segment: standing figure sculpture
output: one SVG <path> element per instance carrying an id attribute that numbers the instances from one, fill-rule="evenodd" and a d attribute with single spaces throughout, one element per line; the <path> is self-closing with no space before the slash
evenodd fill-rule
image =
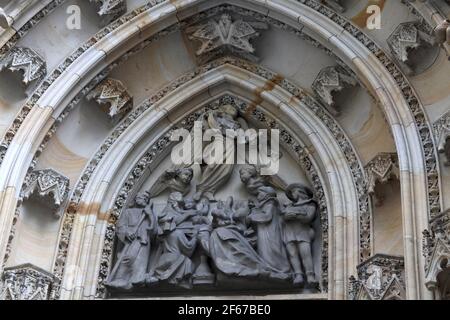
<path id="1" fill-rule="evenodd" d="M 246 129 L 247 124 L 245 120 L 239 116 L 238 110 L 233 105 L 222 105 L 219 109 L 209 111 L 203 115 L 203 130 L 212 129 L 218 131 L 220 134 L 214 136 L 215 140 L 204 147 L 203 156 L 204 163 L 210 163 L 203 168 L 201 177 L 197 187 L 197 199 L 202 196 L 212 200 L 218 188 L 228 181 L 234 169 L 236 141 L 235 132 L 239 129 Z M 215 147 L 217 143 L 221 143 L 224 147 L 223 152 L 223 163 L 213 164 L 213 157 L 215 157 Z M 234 130 L 228 132 L 226 130 Z M 228 134 L 232 136 L 227 137 Z M 194 152 L 200 152 L 196 150 Z"/>
<path id="2" fill-rule="evenodd" d="M 257 202 L 248 218 L 256 226 L 257 238 L 257 251 L 259 255 L 275 272 L 271 275 L 273 278 L 286 279 L 291 275 L 289 262 L 282 239 L 282 235 L 279 203 L 277 199 L 277 195 L 274 189 L 266 186 L 258 188 Z"/>
<path id="3" fill-rule="evenodd" d="M 131 290 L 133 286 L 145 283 L 145 278 L 151 249 L 150 246 L 152 237 L 156 235 L 156 218 L 152 206 L 148 206 L 149 201 L 149 197 L 147 193 L 141 193 L 136 196 L 134 206 L 124 211 L 120 216 L 117 226 L 118 249 L 117 260 L 107 280 L 106 286 L 114 289 Z"/>
<path id="4" fill-rule="evenodd" d="M 303 267 L 306 273 L 307 283 L 311 286 L 315 286 L 318 284 L 314 270 L 312 256 L 312 249 L 311 245 L 315 237 L 314 230 L 311 225 L 316 216 L 317 209 L 317 205 L 313 198 L 313 194 L 311 190 L 305 186 L 300 184 L 291 184 L 286 191 L 286 195 L 291 202 L 282 211 L 282 216 L 285 222 L 284 231 L 284 240 L 291 264 L 295 273 L 294 284 L 301 286 L 305 283 Z"/>

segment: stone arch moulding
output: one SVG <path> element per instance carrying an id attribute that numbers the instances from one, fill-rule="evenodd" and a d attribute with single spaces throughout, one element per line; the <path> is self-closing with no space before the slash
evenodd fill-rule
<path id="1" fill-rule="evenodd" d="M 404 237 L 411 240 L 405 244 L 405 256 L 409 257 L 405 263 L 408 285 L 407 298 L 425 297 L 427 293 L 423 281 L 423 262 L 420 258 L 420 231 L 426 228 L 428 218 L 418 213 L 429 212 L 432 216 L 440 211 L 439 188 L 439 176 L 435 149 L 426 117 L 415 94 L 406 79 L 383 51 L 369 38 L 343 17 L 315 1 L 291 2 L 282 4 L 278 1 L 220 1 L 212 3 L 204 0 L 197 1 L 176 1 L 148 4 L 117 20 L 103 30 L 77 51 L 47 78 L 25 106 L 11 131 L 8 132 L 0 153 L 2 161 L 0 186 L 1 194 L 0 224 L 2 228 L 0 243 L 0 255 L 4 255 L 7 245 L 8 231 L 11 227 L 24 174 L 39 144 L 45 138 L 45 132 L 61 114 L 64 107 L 75 95 L 74 91 L 83 87 L 92 77 L 109 64 L 113 62 L 131 47 L 141 42 L 150 35 L 193 14 L 190 10 L 194 4 L 204 9 L 224 3 L 254 10 L 265 16 L 271 17 L 310 34 L 337 53 L 360 77 L 369 90 L 379 99 L 392 130 L 399 154 L 401 177 L 403 216 L 405 222 Z"/>
<path id="2" fill-rule="evenodd" d="M 61 298 L 83 298 L 102 297 L 104 293 L 103 282 L 108 272 L 114 237 L 114 224 L 122 208 L 127 202 L 127 197 L 139 188 L 139 179 L 149 165 L 153 169 L 161 159 L 157 158 L 169 149 L 169 128 L 182 126 L 184 121 L 189 123 L 195 120 L 195 115 L 209 100 L 213 103 L 225 95 L 227 100 L 237 105 L 243 114 L 248 115 L 269 127 L 280 127 L 282 140 L 307 172 L 320 198 L 324 238 L 324 249 L 322 259 L 323 274 L 332 271 L 328 276 L 333 285 L 329 296 L 344 299 L 346 292 L 345 282 L 348 277 L 346 265 L 358 264 L 358 256 L 353 253 L 354 246 L 358 246 L 358 223 L 359 201 L 364 202 L 367 198 L 359 199 L 355 176 L 363 173 L 355 154 L 356 166 L 360 167 L 361 172 L 353 172 L 343 150 L 330 142 L 336 139 L 323 118 L 333 121 L 331 117 L 315 102 L 298 89 L 290 88 L 299 95 L 299 99 L 278 85 L 261 95 L 262 100 L 258 107 L 252 105 L 255 90 L 265 86 L 268 80 L 230 64 L 220 65 L 197 76 L 159 100 L 152 97 L 134 112 L 133 119 L 122 123 L 123 128 L 106 140 L 110 146 L 104 145 L 96 156 L 96 165 L 88 170 L 92 174 L 77 202 L 72 202 L 63 225 L 73 229 L 63 230 L 62 241 L 70 234 L 70 243 L 65 253 L 67 257 L 63 264 L 55 266 L 54 272 L 57 278 L 63 276 L 61 287 Z M 342 129 L 332 126 L 337 136 L 343 135 Z M 314 149 L 315 157 L 310 156 L 306 147 Z M 270 114 L 276 114 L 282 124 L 277 123 Z M 293 132 L 303 132 L 303 138 L 298 138 Z M 95 257 L 88 261 L 87 256 Z M 100 280 L 97 287 L 97 276 Z M 58 256 L 64 255 L 62 250 Z M 230 98 L 236 96 L 243 98 Z M 328 264 L 333 265 L 327 269 Z"/>

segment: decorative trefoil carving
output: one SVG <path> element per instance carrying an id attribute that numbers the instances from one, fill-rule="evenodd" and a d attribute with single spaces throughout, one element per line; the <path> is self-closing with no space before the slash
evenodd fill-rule
<path id="1" fill-rule="evenodd" d="M 96 4 L 98 8 L 98 14 L 102 19 L 102 24 L 106 25 L 107 24 L 115 20 L 127 12 L 127 5 L 125 0 L 89 0 Z"/>
<path id="2" fill-rule="evenodd" d="M 410 58 L 411 53 L 420 47 L 426 45 L 434 45 L 435 43 L 434 37 L 428 34 L 424 29 L 421 22 L 414 21 L 416 22 L 409 22 L 401 23 L 387 39 L 388 44 L 395 58 L 407 74 L 414 74 L 414 67 L 411 63 Z"/>
<path id="3" fill-rule="evenodd" d="M 252 39 L 256 38 L 261 34 L 256 30 L 261 29 L 268 29 L 268 25 L 263 22 L 251 22 L 242 20 L 233 20 L 232 16 L 228 13 L 223 13 L 218 20 L 212 19 L 205 23 L 187 28 L 186 32 L 191 40 L 199 41 L 201 44 L 195 53 L 205 61 L 210 60 L 219 55 L 228 54 L 232 54 L 246 58 L 253 61 L 257 60 L 255 54 L 255 49 L 251 42 Z"/>
<path id="4" fill-rule="evenodd" d="M 131 110 L 133 106 L 133 98 L 128 92 L 126 88 L 121 81 L 109 78 L 103 81 L 96 86 L 87 96 L 87 100 L 95 99 L 96 102 L 101 105 L 105 105 L 109 106 L 108 114 L 111 120 L 115 122 L 119 120 Z"/>
<path id="5" fill-rule="evenodd" d="M 312 84 L 312 88 L 316 95 L 325 105 L 330 112 L 334 115 L 338 115 L 339 113 L 335 103 L 333 94 L 338 91 L 340 91 L 347 87 L 354 86 L 358 83 L 357 80 L 342 67 L 340 66 L 331 66 L 325 68 L 320 71 L 317 77 Z"/>
<path id="6" fill-rule="evenodd" d="M 365 167 L 367 173 L 368 181 L 367 183 L 368 187 L 368 191 L 370 195 L 374 196 L 375 200 L 375 205 L 378 206 L 382 205 L 384 197 L 384 193 L 376 186 L 379 184 L 384 184 L 389 182 L 393 178 L 399 179 L 400 175 L 399 171 L 397 155 L 394 153 L 380 153 L 368 163 Z"/>
<path id="7" fill-rule="evenodd" d="M 54 278 L 51 274 L 31 264 L 25 264 L 15 267 L 9 268 L 5 268 L 2 279 L 2 284 L 0 290 L 0 300 L 48 300 Z"/>
<path id="8" fill-rule="evenodd" d="M 69 179 L 57 172 L 51 169 L 47 169 L 43 170 L 38 170 L 33 172 L 28 176 L 24 186 L 22 195 L 25 200 L 33 196 L 37 196 L 37 198 L 46 204 L 51 204 L 51 207 L 54 211 L 56 217 L 59 218 L 58 211 L 63 202 L 67 199 L 69 191 Z"/>
<path id="9" fill-rule="evenodd" d="M 391 256 L 382 254 L 376 254 L 358 266 L 357 271 L 358 275 L 356 279 L 353 275 L 350 278 L 350 286 L 349 295 L 351 300 L 402 300 L 406 298 L 405 292 L 404 269 L 404 257 Z"/>
<path id="10" fill-rule="evenodd" d="M 37 80 L 41 80 L 45 77 L 47 72 L 45 60 L 38 54 L 33 50 L 28 48 L 22 47 L 13 47 L 10 51 L 0 62 L 0 72 L 6 68 L 14 72 L 19 70 L 23 72 L 23 83 L 28 86 L 32 82 Z"/>
<path id="11" fill-rule="evenodd" d="M 434 123 L 433 127 L 436 140 L 437 141 L 438 151 L 444 155 L 446 159 L 444 163 L 445 166 L 450 166 L 450 112 L 448 112 L 445 114 Z"/>

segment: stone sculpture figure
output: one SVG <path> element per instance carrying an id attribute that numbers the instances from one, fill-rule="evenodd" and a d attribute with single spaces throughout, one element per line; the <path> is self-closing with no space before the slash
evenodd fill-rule
<path id="1" fill-rule="evenodd" d="M 204 130 L 211 129 L 218 131 L 222 134 L 214 137 L 215 141 L 206 145 L 203 152 L 203 162 L 210 163 L 214 162 L 210 158 L 214 155 L 215 143 L 221 143 L 224 145 L 223 162 L 219 164 L 208 164 L 203 168 L 201 177 L 197 187 L 197 198 L 203 196 L 213 201 L 216 190 L 227 182 L 233 172 L 235 160 L 235 136 L 233 135 L 231 139 L 227 139 L 227 130 L 233 130 L 233 132 L 241 128 L 246 129 L 247 124 L 245 120 L 239 117 L 238 109 L 231 105 L 224 105 L 218 109 L 207 112 L 203 117 L 203 126 Z M 198 150 L 194 150 L 196 155 Z M 231 143 L 234 145 L 229 145 Z"/>
<path id="2" fill-rule="evenodd" d="M 241 180 L 245 186 L 248 193 L 253 196 L 257 196 L 259 188 L 266 186 L 270 186 L 281 189 L 281 190 L 285 190 L 287 186 L 285 182 L 281 178 L 276 175 L 266 176 L 261 176 L 258 171 L 257 167 L 254 165 L 243 165 L 239 171 Z"/>
<path id="3" fill-rule="evenodd" d="M 257 251 L 259 255 L 274 271 L 271 277 L 276 277 L 282 279 L 287 279 L 290 275 L 291 270 L 285 248 L 283 244 L 280 214 L 280 208 L 276 192 L 272 187 L 264 186 L 258 189 L 257 201 L 249 216 L 249 220 L 256 226 L 257 238 Z"/>
<path id="4" fill-rule="evenodd" d="M 250 238 L 254 232 L 247 227 L 246 219 L 249 213 L 248 205 L 243 205 L 233 208 L 234 201 L 232 197 L 229 197 L 226 202 L 219 201 L 216 208 L 212 209 L 213 222 L 213 229 L 210 240 L 210 255 L 217 270 L 228 276 L 243 277 L 247 277 L 270 276 L 272 270 L 257 253 L 251 244 Z"/>
<path id="5" fill-rule="evenodd" d="M 289 257 L 290 262 L 295 274 L 294 280 L 294 284 L 299 285 L 304 285 L 303 267 L 306 273 L 306 279 L 309 285 L 313 286 L 317 285 L 317 282 L 313 266 L 311 242 L 312 243 L 315 237 L 314 231 L 311 225 L 316 216 L 317 209 L 317 205 L 313 198 L 313 192 L 308 188 L 300 184 L 291 184 L 286 191 L 286 195 L 291 202 L 282 211 L 282 215 L 284 222 L 284 235 L 283 237 Z"/>
<path id="6" fill-rule="evenodd" d="M 134 205 L 122 213 L 117 224 L 117 236 L 119 243 L 119 249 L 117 255 L 117 260 L 110 274 L 106 285 L 111 288 L 116 289 L 130 290 L 136 285 L 144 284 L 151 247 L 150 246 L 152 237 L 156 234 L 156 216 L 154 213 L 152 205 L 148 206 L 149 198 L 148 194 L 144 192 L 137 195 L 134 201 Z"/>
<path id="7" fill-rule="evenodd" d="M 191 258 L 197 245 L 198 231 L 190 219 L 196 215 L 196 210 L 183 211 L 183 195 L 179 192 L 173 192 L 169 197 L 167 206 L 158 217 L 159 229 L 159 235 L 161 250 L 161 254 L 158 258 L 155 269 L 154 274 L 147 278 L 147 285 L 161 281 L 166 281 L 171 284 L 178 285 L 185 288 L 191 288 L 192 284 L 191 277 L 194 271 L 194 267 Z"/>
<path id="8" fill-rule="evenodd" d="M 168 189 L 172 192 L 179 192 L 185 195 L 190 191 L 191 186 L 191 182 L 193 178 L 193 168 L 171 168 L 173 169 L 166 170 L 158 179 L 152 187 L 148 192 L 151 198 L 156 197 Z"/>

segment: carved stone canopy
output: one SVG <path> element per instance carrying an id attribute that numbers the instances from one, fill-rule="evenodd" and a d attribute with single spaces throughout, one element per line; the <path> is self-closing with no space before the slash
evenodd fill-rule
<path id="1" fill-rule="evenodd" d="M 9 268 L 5 268 L 2 279 L 2 284 L 0 288 L 0 300 L 48 300 L 50 295 L 51 287 L 54 280 L 53 275 L 31 264 L 25 264 L 18 266 Z"/>
<path id="2" fill-rule="evenodd" d="M 435 122 L 433 126 L 435 138 L 437 142 L 438 147 L 438 151 L 443 154 L 446 160 L 444 163 L 445 166 L 450 166 L 450 112 L 448 112 L 445 114 Z"/>
<path id="3" fill-rule="evenodd" d="M 357 268 L 358 278 L 356 279 L 353 275 L 350 279 L 350 299 L 357 300 L 390 300 L 395 299 L 402 300 L 406 298 L 405 292 L 404 273 L 404 257 L 391 256 L 382 254 L 377 254 L 360 264 Z"/>
<path id="4" fill-rule="evenodd" d="M 59 218 L 57 214 L 58 210 L 64 201 L 67 199 L 69 191 L 69 179 L 57 172 L 51 169 L 47 169 L 43 170 L 39 170 L 35 171 L 26 179 L 22 198 L 27 199 L 34 195 L 39 200 L 47 205 L 49 205 L 54 212 L 55 216 Z"/>
<path id="5" fill-rule="evenodd" d="M 423 251 L 425 259 L 426 282 L 425 283 L 428 289 L 433 291 L 442 299 L 448 299 L 448 283 L 450 283 L 450 208 L 435 217 L 430 222 L 430 230 L 425 230 L 423 233 Z"/>
<path id="6" fill-rule="evenodd" d="M 424 29 L 421 22 L 414 21 L 410 22 L 401 23 L 393 32 L 389 37 L 387 41 L 392 53 L 406 73 L 410 74 L 414 74 L 414 70 L 415 66 L 412 65 L 410 60 L 412 55 L 417 49 L 426 45 L 434 45 L 435 43 L 433 36 L 429 35 Z"/>
<path id="7" fill-rule="evenodd" d="M 117 122 L 119 120 L 131 110 L 133 106 L 133 99 L 122 82 L 111 78 L 107 78 L 96 86 L 87 96 L 87 100 L 95 99 L 96 102 L 101 105 L 106 105 L 108 108 L 108 115 L 113 122 Z"/>
<path id="8" fill-rule="evenodd" d="M 242 57 L 254 61 L 258 60 L 255 54 L 255 49 L 251 42 L 251 40 L 260 36 L 259 29 L 268 29 L 268 24 L 261 22 L 255 22 L 245 21 L 241 19 L 237 20 L 232 17 L 230 13 L 224 13 L 218 18 L 209 20 L 205 23 L 189 27 L 185 30 L 190 39 L 201 43 L 195 54 L 199 56 L 201 61 L 206 62 L 220 55 L 230 54 Z"/>
<path id="9" fill-rule="evenodd" d="M 317 97 L 322 101 L 330 112 L 334 115 L 338 115 L 339 113 L 334 100 L 334 93 L 342 90 L 347 87 L 354 86 L 358 83 L 355 78 L 341 66 L 331 66 L 325 68 L 320 71 L 317 77 L 312 84 L 312 88 Z"/>
<path id="10" fill-rule="evenodd" d="M 399 179 L 399 172 L 397 155 L 394 153 L 380 153 L 368 163 L 365 167 L 367 174 L 368 180 L 367 184 L 369 194 L 375 197 L 375 204 L 378 206 L 382 205 L 384 197 L 384 193 L 376 186 L 379 184 L 384 184 L 389 182 L 393 178 Z"/>
<path id="11" fill-rule="evenodd" d="M 27 86 L 32 82 L 41 80 L 45 77 L 47 72 L 45 60 L 38 54 L 33 50 L 28 48 L 20 47 L 13 47 L 9 52 L 0 62 L 0 72 L 6 68 L 14 72 L 17 71 L 22 71 L 23 75 L 22 82 Z"/>
<path id="12" fill-rule="evenodd" d="M 89 0 L 92 2 L 98 7 L 98 14 L 102 19 L 102 24 L 105 25 L 115 20 L 127 12 L 127 5 L 125 0 Z"/>

